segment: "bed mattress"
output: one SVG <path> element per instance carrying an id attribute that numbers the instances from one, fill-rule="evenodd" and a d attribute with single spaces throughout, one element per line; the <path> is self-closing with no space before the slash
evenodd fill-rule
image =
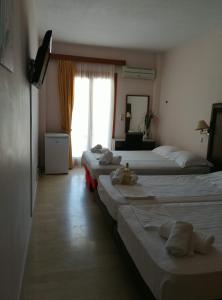
<path id="1" fill-rule="evenodd" d="M 162 300 L 193 300 L 216 299 L 222 298 L 222 290 L 221 286 L 222 278 L 222 202 L 215 202 L 213 203 L 195 203 L 150 205 L 137 207 L 129 206 L 123 206 L 119 209 L 118 220 L 118 232 L 136 266 L 144 280 L 147 284 L 156 298 Z M 156 230 L 148 230 L 143 227 L 150 219 L 150 214 L 158 218 L 158 214 L 163 215 L 163 210 L 170 219 L 182 220 L 187 221 L 192 223 L 195 229 L 207 234 L 213 234 L 215 237 L 215 242 L 213 247 L 207 255 L 195 254 L 194 256 L 178 258 L 171 256 L 166 252 L 164 245 L 165 241 L 161 238 Z"/>
<path id="2" fill-rule="evenodd" d="M 119 206 L 128 204 L 139 205 L 157 203 L 182 202 L 195 202 L 199 201 L 203 202 L 208 201 L 215 201 L 222 200 L 222 189 L 221 180 L 216 182 L 213 178 L 212 174 L 196 175 L 178 175 L 148 176 L 139 176 L 138 184 L 134 186 L 130 186 L 112 185 L 110 176 L 106 175 L 100 175 L 98 182 L 98 192 L 101 200 L 106 207 L 112 218 L 116 220 Z M 141 195 L 136 198 L 136 194 Z M 222 179 L 222 172 L 220 176 Z"/>
<path id="3" fill-rule="evenodd" d="M 169 174 L 167 175 L 182 174 L 198 174 L 205 173 L 209 172 L 209 167 L 204 166 L 194 167 L 188 167 L 182 168 L 175 162 L 152 151 L 113 151 L 114 156 L 117 155 L 121 155 L 122 159 L 121 164 L 124 165 L 128 162 L 131 169 L 135 171 L 137 174 L 144 175 L 162 175 Z M 90 151 L 84 151 L 82 157 L 82 164 L 86 166 L 89 171 L 92 178 L 97 180 L 100 175 L 105 175 L 109 174 L 119 166 L 115 165 L 99 165 L 99 159 L 101 156 L 101 154 L 93 153 Z"/>

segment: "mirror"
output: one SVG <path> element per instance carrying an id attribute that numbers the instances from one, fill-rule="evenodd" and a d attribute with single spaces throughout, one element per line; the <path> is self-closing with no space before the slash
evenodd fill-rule
<path id="1" fill-rule="evenodd" d="M 127 95 L 126 98 L 126 105 L 125 126 L 125 131 L 126 133 L 135 132 L 144 132 L 145 130 L 145 119 L 146 117 L 149 113 L 149 106 L 150 96 L 146 95 Z"/>

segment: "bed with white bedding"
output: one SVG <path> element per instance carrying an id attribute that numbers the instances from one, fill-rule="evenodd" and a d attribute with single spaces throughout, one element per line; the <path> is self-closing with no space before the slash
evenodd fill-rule
<path id="1" fill-rule="evenodd" d="M 143 175 L 152 175 L 159 174 L 157 175 L 174 174 L 194 174 L 207 173 L 209 170 L 209 166 L 196 166 L 181 168 L 175 161 L 161 155 L 152 151 L 113 151 L 113 155 L 116 156 L 120 155 L 122 158 L 121 165 L 124 165 L 128 162 L 131 169 L 138 174 Z M 105 175 L 109 174 L 119 166 L 117 165 L 99 165 L 99 159 L 102 154 L 94 153 L 88 151 L 84 151 L 82 157 L 82 163 L 87 166 L 93 179 L 97 179 L 101 175 Z"/>
<path id="2" fill-rule="evenodd" d="M 216 299 L 222 298 L 222 290 L 221 286 L 222 278 L 222 202 L 205 203 L 159 204 L 140 206 L 121 206 L 118 215 L 118 232 L 127 250 L 144 280 L 149 287 L 156 298 L 162 300 L 193 300 Z M 205 255 L 197 254 L 180 258 L 171 256 L 167 252 L 164 246 L 165 240 L 161 238 L 156 230 L 148 230 L 144 226 L 150 223 L 157 224 L 169 219 L 179 220 L 192 223 L 195 230 L 199 230 L 205 234 L 213 234 L 215 237 L 215 243 L 209 253 Z"/>
<path id="3" fill-rule="evenodd" d="M 109 175 L 102 175 L 99 177 L 97 190 L 100 197 L 100 199 L 114 220 L 116 221 L 118 209 L 122 205 L 132 204 L 135 205 L 140 205 L 152 203 L 184 202 L 191 202 L 200 201 L 204 202 L 209 201 L 222 201 L 222 171 L 213 173 L 200 175 L 180 175 L 148 176 L 139 176 L 138 183 L 135 185 L 113 185 Z"/>

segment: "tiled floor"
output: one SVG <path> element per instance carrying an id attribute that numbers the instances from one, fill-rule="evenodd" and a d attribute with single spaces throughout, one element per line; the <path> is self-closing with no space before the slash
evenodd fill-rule
<path id="1" fill-rule="evenodd" d="M 63 175 L 45 176 L 41 177 L 39 183 L 32 231 L 22 291 L 21 300 L 112 300 L 116 299 L 121 300 L 142 300 L 141 296 L 134 283 L 132 274 L 127 267 L 122 255 L 115 243 L 105 221 L 105 217 L 94 200 L 95 195 L 86 189 L 84 179 L 84 174 L 82 169 L 75 169 L 68 175 Z"/>

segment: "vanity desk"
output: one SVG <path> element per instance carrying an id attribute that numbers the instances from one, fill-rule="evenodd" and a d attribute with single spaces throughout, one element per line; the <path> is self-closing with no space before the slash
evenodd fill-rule
<path id="1" fill-rule="evenodd" d="M 149 128 L 152 117 L 149 109 L 150 105 L 150 95 L 126 95 L 126 102 L 125 125 L 125 139 L 114 139 L 113 144 L 113 148 L 116 150 L 151 150 L 155 148 L 155 141 L 151 139 L 144 139 L 144 135 L 149 137 Z"/>
<path id="2" fill-rule="evenodd" d="M 118 139 L 114 139 L 114 150 L 120 151 L 135 150 L 153 150 L 155 147 L 155 141 L 151 139 L 142 140 L 141 142 L 137 143 L 131 143 L 131 144 L 126 142 L 126 139 L 120 139 L 116 138 Z"/>

